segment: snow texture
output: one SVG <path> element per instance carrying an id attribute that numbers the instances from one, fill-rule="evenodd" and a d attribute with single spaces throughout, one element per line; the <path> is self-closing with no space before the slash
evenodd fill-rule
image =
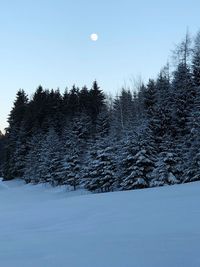
<path id="1" fill-rule="evenodd" d="M 200 183 L 196 182 L 188 184 L 149 189 L 99 194 L 89 194 L 85 191 L 67 192 L 65 186 L 53 188 L 47 185 L 26 185 L 21 181 L 4 182 L 0 181 L 0 266 L 5 267 L 67 267 L 146 267 L 200 267 L 199 247 L 200 243 L 200 209 L 199 205 L 200 197 Z"/>

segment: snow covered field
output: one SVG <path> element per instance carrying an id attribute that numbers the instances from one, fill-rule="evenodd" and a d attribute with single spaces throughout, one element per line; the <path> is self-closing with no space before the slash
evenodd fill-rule
<path id="1" fill-rule="evenodd" d="M 63 188 L 52 188 L 42 185 L 25 185 L 19 181 L 4 182 L 0 181 L 0 267 L 7 267 L 138 267 L 200 267 L 200 182 L 160 188 L 102 194 L 87 194 L 83 191 L 67 193 Z"/>

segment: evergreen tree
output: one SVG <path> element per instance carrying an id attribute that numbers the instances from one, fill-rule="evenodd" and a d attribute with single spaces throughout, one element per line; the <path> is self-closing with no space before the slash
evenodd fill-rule
<path id="1" fill-rule="evenodd" d="M 121 184 L 123 190 L 127 190 L 150 187 L 149 186 L 152 172 L 154 167 L 155 161 L 155 151 L 154 144 L 151 139 L 150 132 L 149 134 L 148 129 L 145 134 L 141 134 L 130 139 L 126 140 L 124 147 L 123 155 L 122 168 L 124 170 L 122 174 L 124 178 Z"/>
<path id="2" fill-rule="evenodd" d="M 42 177 L 41 176 L 41 181 L 46 182 L 48 182 L 54 186 L 63 184 L 62 168 L 63 150 L 58 135 L 53 127 L 51 127 L 48 132 L 43 142 L 42 143 L 42 150 L 40 156 L 40 165 Z"/>
<path id="3" fill-rule="evenodd" d="M 192 67 L 193 79 L 194 83 L 196 86 L 200 86 L 200 31 L 199 31 L 196 36 L 195 40 L 195 44 L 193 50 Z"/>
<path id="4" fill-rule="evenodd" d="M 4 175 L 4 179 L 7 180 L 13 179 L 17 177 L 21 177 L 23 175 L 23 171 L 24 163 L 22 162 L 22 158 L 25 154 L 27 149 L 26 144 L 26 133 L 24 133 L 24 120 L 27 109 L 28 102 L 28 98 L 24 91 L 20 89 L 17 93 L 16 98 L 13 109 L 12 109 L 8 120 L 9 124 L 6 135 L 7 137 L 7 142 L 5 150 L 5 161 L 3 173 Z M 17 166 L 21 167 L 18 170 Z"/>
<path id="5" fill-rule="evenodd" d="M 200 180 L 200 128 L 200 94 L 199 87 L 196 87 L 196 96 L 194 102 L 193 108 L 189 117 L 188 125 L 188 129 L 190 129 L 190 132 L 187 139 L 187 150 L 185 154 L 185 160 L 186 164 L 185 165 L 184 182 L 190 182 L 198 180 Z"/>
<path id="6" fill-rule="evenodd" d="M 89 90 L 90 98 L 90 112 L 93 123 L 94 125 L 96 122 L 96 120 L 99 113 L 100 113 L 102 108 L 105 104 L 105 96 L 98 85 L 96 81 L 94 81 L 93 85 L 90 91 Z"/>
<path id="7" fill-rule="evenodd" d="M 190 113 L 194 101 L 195 93 L 194 87 L 193 85 L 191 73 L 189 68 L 183 64 L 179 64 L 177 69 L 174 73 L 174 79 L 173 77 L 172 87 L 173 93 L 172 95 L 173 99 L 171 99 L 173 108 L 172 111 L 172 116 L 171 114 L 173 121 L 172 120 L 173 135 L 174 137 L 178 135 L 180 136 L 184 136 L 187 132 L 187 128 L 186 127 L 188 114 Z"/>
<path id="8" fill-rule="evenodd" d="M 61 133 L 62 126 L 62 122 L 64 117 L 62 111 L 62 97 L 60 93 L 59 89 L 56 90 L 51 90 L 47 96 L 46 111 L 45 120 L 43 124 L 45 129 L 46 128 L 54 128 L 57 132 Z M 46 123 L 46 127 L 45 126 Z"/>
<path id="9" fill-rule="evenodd" d="M 136 108 L 134 104 L 133 97 L 130 91 L 131 90 L 125 90 L 123 87 L 120 94 L 114 101 L 113 110 L 113 127 L 115 127 L 115 130 L 122 133 L 122 134 L 126 132 L 131 131 L 136 120 L 137 116 L 136 112 Z"/>
<path id="10" fill-rule="evenodd" d="M 157 98 L 157 93 L 155 81 L 150 79 L 147 85 L 146 90 L 145 90 L 143 95 L 144 99 L 144 111 L 147 117 L 148 118 L 152 118 L 155 113 Z"/>
<path id="11" fill-rule="evenodd" d="M 5 158 L 4 160 L 5 152 L 6 138 L 7 137 L 3 135 L 1 131 L 0 132 L 0 175 L 2 178 L 3 174 L 3 168 L 4 162 Z"/>
<path id="12" fill-rule="evenodd" d="M 64 183 L 73 187 L 75 191 L 77 187 L 80 184 L 82 175 L 82 167 L 84 159 L 84 155 L 87 148 L 87 143 L 90 136 L 91 130 L 91 119 L 85 114 L 83 113 L 78 116 L 74 117 L 72 121 L 67 123 L 64 130 L 62 138 L 63 140 L 64 153 L 63 164 L 62 173 L 63 171 L 63 179 Z"/>
<path id="13" fill-rule="evenodd" d="M 117 177 L 116 176 L 116 165 L 114 153 L 115 152 L 114 148 L 111 144 L 109 139 L 104 137 L 94 143 L 93 144 L 89 152 L 88 161 L 88 167 L 85 169 L 86 171 L 85 177 L 87 177 L 85 186 L 87 190 L 98 192 L 107 192 L 116 189 L 117 184 L 116 181 Z"/>
<path id="14" fill-rule="evenodd" d="M 152 176 L 150 184 L 151 187 L 158 186 L 168 185 L 172 184 L 176 184 L 180 181 L 178 175 L 177 177 L 177 173 L 178 169 L 177 168 L 178 158 L 176 154 L 171 152 L 161 152 L 155 164 L 155 167 L 153 171 L 151 176 Z"/>
<path id="15" fill-rule="evenodd" d="M 83 112 L 87 114 L 88 115 L 90 115 L 90 94 L 86 86 L 85 86 L 80 90 L 79 95 L 79 100 L 80 112 Z"/>
<path id="16" fill-rule="evenodd" d="M 50 94 L 49 90 L 45 90 L 41 87 L 43 86 L 39 86 L 33 96 L 30 102 L 29 107 L 28 122 L 27 124 L 29 125 L 31 134 L 35 133 L 39 129 L 45 130 L 47 133 L 48 129 L 48 125 L 46 123 L 47 118 L 49 114 L 49 107 L 48 103 L 49 95 Z"/>
<path id="17" fill-rule="evenodd" d="M 76 115 L 79 111 L 79 88 L 78 88 L 74 85 L 70 91 L 69 93 L 68 104 L 68 111 L 70 116 L 72 116 Z"/>
<path id="18" fill-rule="evenodd" d="M 46 170 L 42 164 L 43 160 L 42 161 L 43 149 L 42 151 L 44 141 L 45 139 L 44 133 L 40 130 L 38 130 L 38 132 L 28 139 L 27 143 L 28 143 L 29 150 L 25 158 L 25 169 L 23 178 L 26 182 L 27 183 L 32 183 L 36 184 L 40 182 L 44 182 L 43 176 L 44 177 L 46 173 Z"/>

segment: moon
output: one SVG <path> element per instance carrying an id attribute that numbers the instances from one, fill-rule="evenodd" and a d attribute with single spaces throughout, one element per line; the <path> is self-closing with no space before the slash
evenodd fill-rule
<path id="1" fill-rule="evenodd" d="M 90 36 L 90 39 L 93 41 L 97 41 L 98 39 L 98 34 L 94 33 L 93 32 Z"/>

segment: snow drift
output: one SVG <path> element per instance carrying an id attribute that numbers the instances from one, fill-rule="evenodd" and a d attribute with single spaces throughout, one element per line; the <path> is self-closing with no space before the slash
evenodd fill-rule
<path id="1" fill-rule="evenodd" d="M 9 182 L 0 182 L 0 266 L 5 267 L 67 267 L 146 267 L 200 267 L 199 247 L 200 243 L 200 209 L 199 205 L 200 199 L 200 182 L 159 188 L 101 194 L 87 194 L 83 191 L 69 192 L 63 187 L 57 188 L 41 185 L 25 185 L 19 181 L 11 181 Z"/>

